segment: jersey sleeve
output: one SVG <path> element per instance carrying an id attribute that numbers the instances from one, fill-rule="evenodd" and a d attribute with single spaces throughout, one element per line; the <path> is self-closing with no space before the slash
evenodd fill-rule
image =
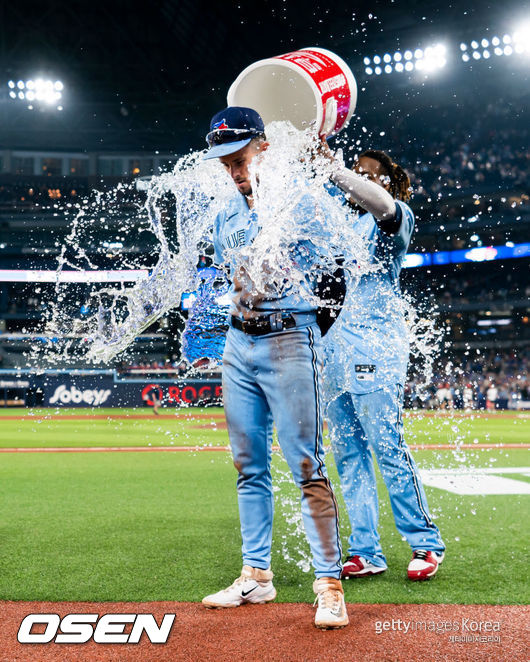
<path id="1" fill-rule="evenodd" d="M 392 234 L 386 233 L 380 229 L 380 234 L 386 246 L 390 247 L 395 255 L 401 253 L 405 253 L 408 249 L 414 228 L 415 220 L 414 214 L 410 207 L 405 202 L 399 201 L 395 201 L 396 207 L 396 219 L 399 223 L 399 227 L 398 231 Z"/>

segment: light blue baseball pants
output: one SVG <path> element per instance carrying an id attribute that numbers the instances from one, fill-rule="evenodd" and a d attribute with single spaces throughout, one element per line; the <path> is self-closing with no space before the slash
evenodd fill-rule
<path id="1" fill-rule="evenodd" d="M 321 343 L 320 332 L 316 324 L 276 333 L 260 336 L 249 335 L 233 328 L 229 328 L 223 359 L 223 400 L 234 464 L 239 473 L 237 487 L 242 539 L 243 563 L 252 567 L 266 569 L 270 567 L 274 502 L 270 470 L 273 422 L 276 426 L 279 442 L 296 484 L 300 487 L 303 523 L 311 550 L 316 577 L 341 577 L 341 551 L 338 527 L 338 507 L 326 472 L 322 442 L 322 416 L 320 394 Z"/>
<path id="2" fill-rule="evenodd" d="M 422 549 L 442 552 L 445 548 L 438 529 L 431 519 L 422 483 L 416 465 L 404 440 L 402 415 L 403 403 L 403 390 L 399 384 L 370 393 L 359 395 L 345 392 L 328 406 L 327 417 L 329 421 L 331 441 L 351 526 L 351 534 L 348 540 L 348 556 L 358 555 L 364 557 L 377 566 L 386 567 L 386 560 L 381 548 L 378 530 L 379 511 L 372 451 L 375 456 L 389 494 L 391 506 L 398 531 L 408 542 L 413 550 Z"/>

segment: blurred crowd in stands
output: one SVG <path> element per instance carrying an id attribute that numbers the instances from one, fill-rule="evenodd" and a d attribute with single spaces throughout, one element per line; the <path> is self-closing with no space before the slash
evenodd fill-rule
<path id="1" fill-rule="evenodd" d="M 392 154 L 405 166 L 411 177 L 411 182 L 416 195 L 428 197 L 456 190 L 471 189 L 480 192 L 481 188 L 501 187 L 505 192 L 522 188 L 526 190 L 530 168 L 530 156 L 529 147 L 530 129 L 514 105 L 495 102 L 484 106 L 482 99 L 476 99 L 476 110 L 466 104 L 466 113 L 454 105 L 430 109 L 420 108 L 417 113 L 405 114 L 396 119 L 391 129 L 387 131 L 384 140 Z M 415 136 L 413 140 L 403 144 L 403 135 Z M 396 153 L 395 145 L 399 145 L 400 153 Z"/>
<path id="2" fill-rule="evenodd" d="M 530 154 L 529 150 L 530 128 L 525 122 L 524 109 L 517 106 L 517 102 L 507 103 L 498 100 L 485 106 L 482 99 L 477 99 L 475 108 L 468 100 L 465 112 L 453 103 L 438 107 L 425 107 L 393 117 L 386 131 L 376 136 L 367 131 L 361 148 L 375 147 L 387 150 L 409 171 L 415 196 L 438 199 L 440 194 L 469 189 L 480 193 L 481 189 L 512 191 L 526 188 L 530 171 Z M 86 196 L 92 187 L 88 177 L 69 177 L 67 181 L 58 177 L 9 176 L 0 181 L 0 206 L 40 203 Z M 403 136 L 411 137 L 405 143 Z"/>
<path id="3" fill-rule="evenodd" d="M 426 386 L 420 374 L 409 379 L 405 388 L 405 399 L 407 407 L 439 409 L 530 409 L 530 347 L 517 351 L 503 352 L 495 349 L 484 353 L 474 350 L 453 360 L 445 359 L 434 365 L 434 377 Z"/>
<path id="4" fill-rule="evenodd" d="M 425 375 L 419 374 L 411 375 L 405 386 L 405 403 L 408 408 L 450 409 L 530 409 L 530 347 L 516 352 L 500 352 L 494 349 L 484 353 L 473 350 L 452 360 L 444 359 L 435 364 L 433 379 L 425 385 Z M 123 375 L 143 375 L 178 378 L 187 376 L 193 367 L 174 356 L 168 359 L 149 362 L 124 363 L 118 370 Z M 208 359 L 193 365 L 195 369 L 216 372 L 209 364 Z"/>

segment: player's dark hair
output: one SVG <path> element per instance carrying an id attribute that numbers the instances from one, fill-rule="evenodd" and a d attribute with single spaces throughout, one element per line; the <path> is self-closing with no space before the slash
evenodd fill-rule
<path id="1" fill-rule="evenodd" d="M 390 177 L 390 192 L 393 198 L 401 200 L 405 202 L 410 198 L 411 193 L 410 189 L 411 185 L 409 177 L 405 170 L 400 166 L 392 161 L 391 157 L 383 151 L 369 149 L 360 154 L 358 158 L 365 157 L 372 158 L 380 163 L 386 175 Z"/>
<path id="2" fill-rule="evenodd" d="M 251 143 L 257 143 L 259 144 L 267 140 L 265 133 L 261 133 L 251 139 Z"/>

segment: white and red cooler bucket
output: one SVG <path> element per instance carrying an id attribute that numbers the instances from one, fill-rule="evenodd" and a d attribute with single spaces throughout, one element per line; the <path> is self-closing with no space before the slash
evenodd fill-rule
<path id="1" fill-rule="evenodd" d="M 289 120 L 297 129 L 305 129 L 313 124 L 320 135 L 329 136 L 336 134 L 346 126 L 354 112 L 357 99 L 357 87 L 355 79 L 349 67 L 340 57 L 325 49 L 311 47 L 256 62 L 245 69 L 237 78 L 229 89 L 227 98 L 229 106 L 243 106 L 252 108 L 260 113 L 266 126 L 270 121 Z"/>

